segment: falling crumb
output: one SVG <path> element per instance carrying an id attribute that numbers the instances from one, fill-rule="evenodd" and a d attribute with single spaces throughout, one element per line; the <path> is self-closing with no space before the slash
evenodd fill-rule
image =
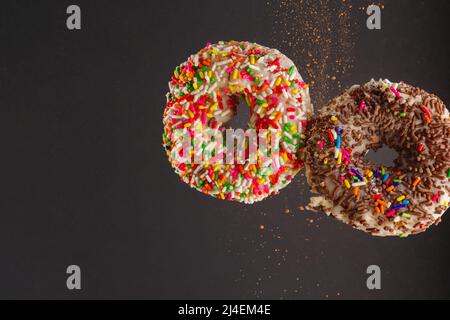
<path id="1" fill-rule="evenodd" d="M 356 1 L 340 0 L 283 0 L 274 5 L 274 26 L 272 32 L 272 41 L 283 48 L 299 65 L 300 71 L 310 85 L 312 97 L 317 110 L 333 97 L 334 93 L 343 89 L 341 79 L 354 68 L 353 52 L 358 34 L 361 29 L 360 10 L 366 11 L 369 5 L 375 3 L 371 1 L 358 2 L 356 6 Z M 376 2 L 380 7 L 384 8 L 383 2 Z"/>
<path id="2" fill-rule="evenodd" d="M 265 226 L 264 225 L 260 225 L 260 230 L 264 230 L 265 228 Z"/>

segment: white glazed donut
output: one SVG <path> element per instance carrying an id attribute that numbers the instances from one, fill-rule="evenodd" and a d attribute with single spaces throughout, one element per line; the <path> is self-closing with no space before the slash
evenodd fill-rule
<path id="1" fill-rule="evenodd" d="M 167 103 L 163 118 L 164 128 L 163 143 L 172 166 L 185 183 L 198 190 L 217 198 L 246 203 L 254 203 L 277 193 L 289 183 L 302 167 L 297 153 L 304 148 L 303 135 L 308 119 L 313 111 L 309 95 L 309 90 L 292 61 L 275 49 L 270 49 L 253 43 L 231 41 L 208 45 L 177 68 L 169 84 L 170 90 L 167 96 Z M 179 157 L 182 147 L 181 137 L 189 136 L 195 141 L 195 130 L 214 132 L 214 137 L 218 133 L 224 137 L 228 122 L 234 117 L 239 103 L 244 98 L 250 108 L 251 116 L 248 129 L 271 131 L 271 137 L 279 140 L 278 151 L 271 155 L 270 161 L 264 162 L 260 156 L 254 164 L 247 159 L 244 163 L 235 162 L 214 165 L 207 162 L 193 163 Z M 228 150 L 219 141 L 208 141 L 201 151 L 214 149 L 218 155 L 226 156 Z"/>

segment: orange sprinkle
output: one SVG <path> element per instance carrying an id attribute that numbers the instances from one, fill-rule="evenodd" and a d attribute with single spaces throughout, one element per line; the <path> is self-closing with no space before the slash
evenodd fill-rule
<path id="1" fill-rule="evenodd" d="M 414 189 L 418 186 L 421 181 L 421 178 L 419 177 L 417 177 L 413 183 L 412 186 Z"/>
<path id="2" fill-rule="evenodd" d="M 379 205 L 387 207 L 388 205 L 385 201 L 379 200 L 375 203 L 378 204 L 379 204 Z"/>
<path id="3" fill-rule="evenodd" d="M 279 112 L 273 121 L 276 123 L 280 120 L 283 115 L 281 112 Z"/>
<path id="4" fill-rule="evenodd" d="M 394 190 L 394 186 L 393 185 L 391 186 L 385 190 L 388 192 L 392 192 Z"/>

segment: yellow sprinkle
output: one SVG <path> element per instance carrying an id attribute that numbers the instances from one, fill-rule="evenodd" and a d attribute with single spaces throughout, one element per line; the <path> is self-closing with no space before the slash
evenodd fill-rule
<path id="1" fill-rule="evenodd" d="M 192 123 L 187 123 L 183 126 L 186 128 L 188 128 L 192 126 Z"/>
<path id="2" fill-rule="evenodd" d="M 283 79 L 280 77 L 279 77 L 275 83 L 276 86 L 279 86 L 281 83 Z"/>
<path id="3" fill-rule="evenodd" d="M 365 176 L 364 178 L 364 182 L 367 183 L 369 182 L 367 178 Z"/>
<path id="4" fill-rule="evenodd" d="M 447 201 L 445 201 L 444 204 L 445 207 L 448 207 L 449 206 L 449 202 Z"/>
<path id="5" fill-rule="evenodd" d="M 295 95 L 296 95 L 300 92 L 299 91 L 298 89 L 294 89 L 293 91 L 292 89 L 292 93 Z"/>
<path id="6" fill-rule="evenodd" d="M 372 178 L 374 174 L 373 173 L 372 171 L 368 170 L 366 174 L 369 178 Z"/>
<path id="7" fill-rule="evenodd" d="M 401 202 L 406 199 L 406 196 L 399 196 L 401 197 L 397 198 L 397 202 Z"/>
<path id="8" fill-rule="evenodd" d="M 337 122 L 338 120 L 339 119 L 335 116 L 332 116 L 331 119 L 332 122 Z"/>
<path id="9" fill-rule="evenodd" d="M 211 111 L 215 111 L 217 109 L 218 105 L 218 103 L 214 103 L 211 107 L 210 109 Z"/>
<path id="10" fill-rule="evenodd" d="M 238 69 L 235 69 L 233 73 L 233 79 L 236 80 L 237 80 L 239 76 L 239 72 Z"/>
<path id="11" fill-rule="evenodd" d="M 191 119 L 194 118 L 194 115 L 191 110 L 188 110 L 188 114 Z"/>
<path id="12" fill-rule="evenodd" d="M 206 78 L 205 77 L 204 73 L 201 71 L 200 70 L 199 74 L 202 79 Z"/>
<path id="13" fill-rule="evenodd" d="M 205 115 L 209 118 L 213 118 L 214 117 L 213 114 L 209 113 L 208 113 Z"/>
<path id="14" fill-rule="evenodd" d="M 231 85 L 229 85 L 229 87 L 230 91 L 234 92 L 235 91 L 235 87 Z"/>
<path id="15" fill-rule="evenodd" d="M 256 56 L 252 55 L 250 57 L 250 64 L 254 65 L 256 61 L 255 57 Z"/>
<path id="16" fill-rule="evenodd" d="M 291 82 L 290 82 L 287 80 L 285 80 L 285 85 L 289 87 L 291 86 Z"/>
<path id="17" fill-rule="evenodd" d="M 324 164 L 327 165 L 328 163 L 328 159 L 324 159 Z"/>
<path id="18" fill-rule="evenodd" d="M 285 162 L 288 162 L 289 159 L 288 158 L 286 154 L 287 153 L 283 153 L 283 158 Z"/>
<path id="19" fill-rule="evenodd" d="M 270 106 L 269 105 L 268 103 L 264 103 L 263 102 L 262 107 L 266 108 Z"/>
<path id="20" fill-rule="evenodd" d="M 218 165 L 214 167 L 214 172 L 216 172 L 220 170 L 220 165 Z"/>
<path id="21" fill-rule="evenodd" d="M 338 157 L 337 164 L 340 165 L 342 164 L 342 151 L 340 151 Z"/>
<path id="22" fill-rule="evenodd" d="M 207 72 L 209 78 L 211 78 L 213 74 L 211 70 L 209 72 L 208 70 L 208 74 Z"/>
<path id="23" fill-rule="evenodd" d="M 349 181 L 346 179 L 344 183 L 346 184 L 344 185 L 348 188 L 346 189 L 351 189 L 351 185 Z"/>
<path id="24" fill-rule="evenodd" d="M 196 91 L 198 88 L 198 83 L 196 82 L 194 82 L 193 86 Z"/>

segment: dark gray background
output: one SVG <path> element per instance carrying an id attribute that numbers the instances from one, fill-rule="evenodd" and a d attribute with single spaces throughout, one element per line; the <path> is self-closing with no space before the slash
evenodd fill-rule
<path id="1" fill-rule="evenodd" d="M 450 298 L 450 217 L 445 217 L 442 225 L 421 236 L 404 240 L 371 238 L 319 213 L 302 213 L 295 208 L 306 203 L 308 195 L 302 176 L 278 196 L 251 207 L 215 200 L 192 190 L 180 182 L 169 165 L 161 146 L 162 118 L 168 81 L 174 67 L 209 41 L 236 39 L 254 41 L 292 53 L 270 38 L 272 13 L 265 1 L 83 1 L 2 1 L 0 8 L 0 223 L 0 298 L 134 298 L 225 299 L 398 298 Z M 371 78 L 386 77 L 418 85 L 449 100 L 449 1 L 388 0 L 383 15 L 383 31 L 369 32 L 365 27 L 366 15 L 360 13 L 361 30 L 354 53 L 355 69 L 343 79 L 344 85 L 365 82 Z M 66 7 L 74 2 L 82 7 L 82 31 L 70 32 L 65 27 Z M 67 265 L 80 264 L 82 272 L 82 292 L 69 292 L 65 286 Z M 382 267 L 382 291 L 367 291 L 365 269 L 373 263 Z M 290 56 L 295 62 L 302 66 L 302 56 Z M 339 92 L 330 92 L 328 99 Z"/>

